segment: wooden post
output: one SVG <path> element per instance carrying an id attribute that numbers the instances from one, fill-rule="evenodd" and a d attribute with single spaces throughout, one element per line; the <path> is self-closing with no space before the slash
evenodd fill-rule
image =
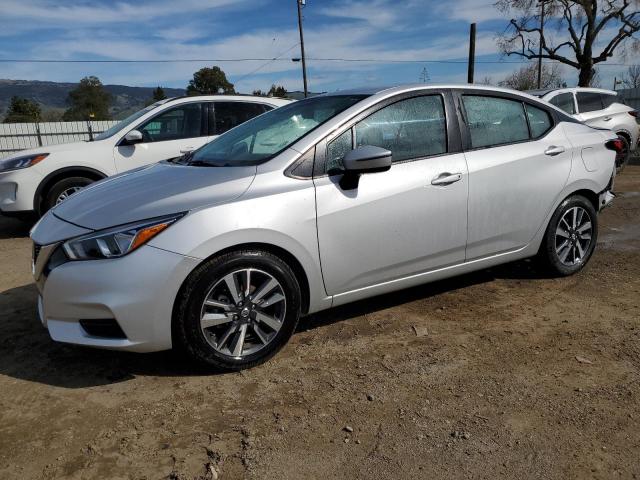
<path id="1" fill-rule="evenodd" d="M 470 26 L 469 51 L 468 68 L 468 83 L 472 84 L 474 81 L 475 52 L 476 30 L 476 23 L 472 23 Z"/>

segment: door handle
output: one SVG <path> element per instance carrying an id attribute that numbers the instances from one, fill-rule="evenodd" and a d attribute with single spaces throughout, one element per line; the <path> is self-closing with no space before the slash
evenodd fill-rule
<path id="1" fill-rule="evenodd" d="M 185 148 L 180 150 L 181 155 L 182 154 L 186 154 L 191 152 L 195 150 L 195 147 L 185 147 Z"/>
<path id="2" fill-rule="evenodd" d="M 565 152 L 565 148 L 562 146 L 550 146 L 544 151 L 545 155 L 551 156 L 555 156 Z"/>
<path id="3" fill-rule="evenodd" d="M 607 117 L 603 118 L 603 121 L 609 121 L 613 118 L 611 117 Z"/>
<path id="4" fill-rule="evenodd" d="M 458 181 L 462 178 L 462 173 L 456 173 L 452 174 L 448 172 L 444 172 L 433 178 L 430 185 L 440 186 L 444 186 L 449 185 Z"/>

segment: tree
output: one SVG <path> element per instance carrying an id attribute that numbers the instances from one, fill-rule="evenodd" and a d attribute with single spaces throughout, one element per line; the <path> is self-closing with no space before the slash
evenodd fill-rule
<path id="1" fill-rule="evenodd" d="M 628 88 L 640 88 L 640 65 L 632 65 L 628 67 L 627 72 L 623 76 L 623 81 L 624 85 Z"/>
<path id="2" fill-rule="evenodd" d="M 152 97 L 151 99 L 147 101 L 145 105 L 147 106 L 162 100 L 166 99 L 167 97 L 162 87 L 158 86 L 153 90 Z"/>
<path id="3" fill-rule="evenodd" d="M 224 94 L 235 94 L 234 85 L 227 80 L 226 75 L 218 66 L 206 67 L 194 73 L 193 78 L 189 83 L 186 90 L 188 95 L 207 95 L 223 93 Z"/>
<path id="4" fill-rule="evenodd" d="M 537 63 L 530 63 L 511 74 L 503 80 L 498 83 L 501 86 L 523 91 L 537 89 Z M 561 78 L 560 69 L 558 64 L 542 64 L 541 87 L 545 89 L 562 87 L 564 83 Z"/>
<path id="5" fill-rule="evenodd" d="M 35 102 L 31 100 L 14 96 L 11 99 L 9 108 L 8 108 L 4 123 L 30 123 L 39 121 L 41 116 L 41 110 L 39 105 Z"/>
<path id="6" fill-rule="evenodd" d="M 539 0 L 498 0 L 496 6 L 505 13 L 515 12 L 518 18 L 512 19 L 506 31 L 499 39 L 499 45 L 505 55 L 516 55 L 530 59 L 545 59 L 558 61 L 579 71 L 579 86 L 589 86 L 594 72 L 594 66 L 611 58 L 618 48 L 640 48 L 640 41 L 636 35 L 640 29 L 640 0 L 545 0 L 544 30 L 540 28 L 540 19 L 541 9 Z M 598 53 L 597 45 L 605 45 Z"/>
<path id="7" fill-rule="evenodd" d="M 69 92 L 68 97 L 68 102 L 70 106 L 65 112 L 63 116 L 64 121 L 86 120 L 90 119 L 97 120 L 107 120 L 110 118 L 109 111 L 111 96 L 104 88 L 100 80 L 94 76 L 90 76 L 82 79 L 77 87 Z"/>
<path id="8" fill-rule="evenodd" d="M 255 90 L 253 90 L 252 95 L 257 96 L 267 96 L 267 93 L 266 93 L 259 89 Z"/>
<path id="9" fill-rule="evenodd" d="M 274 97 L 278 97 L 282 98 L 286 97 L 287 92 L 285 88 L 282 86 L 277 86 L 273 84 L 267 94 L 267 96 Z"/>

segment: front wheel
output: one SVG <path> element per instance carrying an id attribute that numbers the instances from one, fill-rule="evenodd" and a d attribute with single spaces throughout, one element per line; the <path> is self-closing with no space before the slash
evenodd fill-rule
<path id="1" fill-rule="evenodd" d="M 84 177 L 68 177 L 70 178 L 65 178 L 55 183 L 48 191 L 43 204 L 44 208 L 42 214 L 59 204 L 75 193 L 81 190 L 93 182 L 94 180 Z"/>
<path id="2" fill-rule="evenodd" d="M 583 196 L 575 195 L 564 200 L 551 218 L 540 251 L 540 257 L 553 273 L 563 276 L 571 275 L 581 270 L 591 257 L 596 244 L 598 227 L 597 214 L 591 202 Z"/>
<path id="3" fill-rule="evenodd" d="M 176 308 L 173 324 L 173 335 L 176 345 L 201 364 L 221 370 L 233 371 L 255 366 L 271 358 L 288 340 L 295 330 L 300 315 L 301 301 L 300 287 L 291 268 L 277 256 L 261 250 L 246 250 L 225 254 L 207 261 L 195 270 L 186 282 Z"/>

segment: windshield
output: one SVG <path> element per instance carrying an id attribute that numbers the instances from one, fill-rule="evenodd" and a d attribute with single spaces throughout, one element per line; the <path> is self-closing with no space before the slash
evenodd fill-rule
<path id="1" fill-rule="evenodd" d="M 227 132 L 193 153 L 189 160 L 191 164 L 218 166 L 234 166 L 255 165 L 273 157 L 325 122 L 368 96 L 365 95 L 332 95 L 315 97 L 286 105 L 259 116 Z"/>
<path id="2" fill-rule="evenodd" d="M 95 136 L 93 140 L 102 140 L 108 138 L 112 136 L 132 123 L 150 111 L 162 104 L 166 102 L 166 100 L 162 100 L 148 106 L 141 110 L 136 112 L 131 115 L 105 131 Z"/>

